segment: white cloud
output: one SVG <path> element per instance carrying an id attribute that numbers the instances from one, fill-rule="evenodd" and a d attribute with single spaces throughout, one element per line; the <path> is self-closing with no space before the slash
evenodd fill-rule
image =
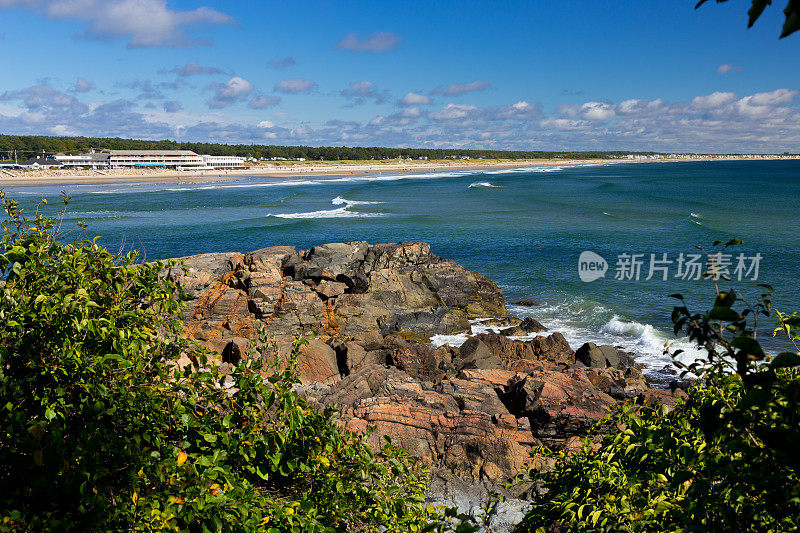
<path id="1" fill-rule="evenodd" d="M 734 105 L 736 112 L 743 116 L 755 119 L 761 119 L 769 117 L 780 117 L 786 115 L 789 108 L 778 106 L 783 106 L 791 104 L 799 92 L 786 89 L 780 89 L 771 92 L 759 93 L 739 99 Z"/>
<path id="2" fill-rule="evenodd" d="M 721 64 L 717 69 L 717 73 L 721 74 L 725 74 L 733 72 L 740 72 L 745 70 L 745 68 L 731 64 Z"/>
<path id="3" fill-rule="evenodd" d="M 541 118 L 543 115 L 542 106 L 537 103 L 532 103 L 525 101 L 519 101 L 512 105 L 499 107 L 493 114 L 493 118 L 496 120 L 513 119 L 520 120 L 528 120 Z"/>
<path id="4" fill-rule="evenodd" d="M 615 111 L 616 114 L 622 116 L 649 116 L 664 111 L 666 108 L 666 104 L 660 99 L 650 101 L 641 99 L 631 99 L 622 102 L 616 106 Z"/>
<path id="5" fill-rule="evenodd" d="M 797 95 L 799 91 L 786 89 L 776 89 L 775 91 L 758 93 L 744 98 L 741 100 L 746 100 L 750 103 L 757 106 L 768 106 L 787 105 L 792 103 Z"/>
<path id="6" fill-rule="evenodd" d="M 412 92 L 408 92 L 399 102 L 399 104 L 404 106 L 427 105 L 432 103 L 431 98 L 425 95 L 420 94 Z"/>
<path id="7" fill-rule="evenodd" d="M 699 110 L 705 110 L 714 109 L 732 103 L 736 98 L 735 93 L 729 92 L 715 92 L 709 95 L 698 96 L 693 99 L 691 103 L 692 107 Z"/>
<path id="8" fill-rule="evenodd" d="M 291 79 L 285 79 L 279 82 L 274 86 L 274 90 L 280 92 L 291 94 L 307 93 L 318 86 L 315 82 L 298 78 L 293 78 Z"/>
<path id="9" fill-rule="evenodd" d="M 348 50 L 352 52 L 356 52 L 367 51 L 375 53 L 387 51 L 396 47 L 402 39 L 392 32 L 376 32 L 361 40 L 356 33 L 351 32 L 347 34 L 338 42 L 334 46 L 335 49 Z"/>
<path id="10" fill-rule="evenodd" d="M 90 91 L 94 88 L 93 84 L 84 78 L 78 77 L 74 85 L 73 90 L 79 93 L 85 93 Z"/>
<path id="11" fill-rule="evenodd" d="M 469 92 L 482 91 L 491 88 L 491 83 L 488 81 L 474 81 L 466 84 L 460 83 L 454 83 L 444 87 L 440 86 L 435 88 L 432 92 L 432 94 L 439 94 L 447 96 L 458 96 Z"/>
<path id="12" fill-rule="evenodd" d="M 338 144 L 398 146 L 471 147 L 508 149 L 633 150 L 727 152 L 796 151 L 800 143 L 800 118 L 799 91 L 787 88 L 741 96 L 720 92 L 672 102 L 655 99 L 626 99 L 619 103 L 590 101 L 572 104 L 544 114 L 541 104 L 524 100 L 491 107 L 452 103 L 430 112 L 424 105 L 408 105 L 389 115 L 379 115 L 367 121 L 329 120 L 323 123 L 292 123 L 291 117 L 283 112 L 273 114 L 285 127 L 263 119 L 257 113 L 229 118 L 225 112 L 195 113 L 177 108 L 179 99 L 147 103 L 153 111 L 144 111 L 141 101 L 117 100 L 109 102 L 83 102 L 84 94 L 54 89 L 45 83 L 0 94 L 0 130 L 22 134 L 56 134 L 64 132 L 77 135 L 146 138 L 177 138 L 205 141 L 327 145 Z M 253 102 L 262 97 L 246 80 L 212 85 L 216 104 L 221 108 L 237 102 Z M 371 85 L 354 82 L 353 93 L 366 94 L 372 89 Z M 90 93 L 94 99 L 104 95 Z"/>
<path id="13" fill-rule="evenodd" d="M 467 118 L 476 114 L 479 112 L 479 107 L 472 105 L 448 103 L 442 110 L 430 114 L 431 118 L 437 121 L 444 121 L 459 120 Z"/>
<path id="14" fill-rule="evenodd" d="M 558 119 L 549 119 L 543 120 L 540 124 L 542 128 L 547 129 L 553 128 L 559 130 L 585 130 L 590 128 L 592 123 L 589 121 L 560 118 Z"/>
<path id="15" fill-rule="evenodd" d="M 616 113 L 613 106 L 609 104 L 601 102 L 587 102 L 580 107 L 579 114 L 582 118 L 589 120 L 606 120 L 614 117 Z"/>
<path id="16" fill-rule="evenodd" d="M 168 101 L 163 104 L 163 108 L 166 113 L 175 113 L 184 109 L 181 103 L 177 101 Z"/>
<path id="17" fill-rule="evenodd" d="M 364 104 L 368 100 L 374 100 L 375 104 L 380 104 L 388 100 L 391 96 L 388 90 L 380 91 L 372 81 L 364 80 L 363 81 L 351 82 L 347 88 L 341 91 L 341 96 L 350 99 L 356 105 Z"/>
<path id="18" fill-rule="evenodd" d="M 166 0 L 43 0 L 39 1 L 23 0 L 0 0 L 0 7 L 25 7 L 42 13 L 49 18 L 57 20 L 76 20 L 84 22 L 85 26 L 79 37 L 105 40 L 126 39 L 128 47 L 190 46 L 208 44 L 208 39 L 188 39 L 186 33 L 187 28 L 205 25 L 221 25 L 234 23 L 234 18 L 209 7 L 201 7 L 187 11 L 173 10 L 168 7 Z"/>
<path id="19" fill-rule="evenodd" d="M 182 77 L 186 77 L 198 75 L 207 75 L 224 74 L 225 72 L 219 68 L 213 67 L 203 66 L 196 62 L 192 61 L 182 66 L 177 66 L 168 70 L 160 70 L 159 73 L 170 73 Z"/>
<path id="20" fill-rule="evenodd" d="M 245 100 L 252 92 L 254 88 L 252 84 L 246 80 L 238 76 L 232 78 L 227 82 L 223 84 L 218 83 L 212 84 L 208 87 L 214 90 L 214 95 L 207 103 L 209 108 L 216 109 L 224 108 L 237 102 Z"/>
<path id="21" fill-rule="evenodd" d="M 260 95 L 254 95 L 248 104 L 248 107 L 252 109 L 263 109 L 277 105 L 282 101 L 280 97 Z"/>

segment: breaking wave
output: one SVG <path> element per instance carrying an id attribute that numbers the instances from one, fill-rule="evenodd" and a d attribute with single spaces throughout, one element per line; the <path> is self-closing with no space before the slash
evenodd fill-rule
<path id="1" fill-rule="evenodd" d="M 361 212 L 352 210 L 353 206 L 379 204 L 382 202 L 360 201 L 343 199 L 340 195 L 330 201 L 334 206 L 341 206 L 334 209 L 292 213 L 275 213 L 267 215 L 280 218 L 291 219 L 308 219 L 331 218 L 358 218 L 381 217 L 383 213 Z"/>

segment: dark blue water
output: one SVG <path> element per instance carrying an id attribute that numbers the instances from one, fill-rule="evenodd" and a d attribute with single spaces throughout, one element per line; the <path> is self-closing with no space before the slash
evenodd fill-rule
<path id="1" fill-rule="evenodd" d="M 776 289 L 776 306 L 783 310 L 800 309 L 800 233 L 800 161 L 716 161 L 529 168 L 482 172 L 450 172 L 286 181 L 264 178 L 221 183 L 8 187 L 8 193 L 30 207 L 43 195 L 54 205 L 61 188 L 72 195 L 65 225 L 83 220 L 107 247 L 115 249 L 122 243 L 142 249 L 149 260 L 215 251 L 243 251 L 288 243 L 302 249 L 325 242 L 364 240 L 374 243 L 410 240 L 430 242 L 434 252 L 490 276 L 502 286 L 509 302 L 532 298 L 542 305 L 530 309 L 511 306 L 517 314 L 531 314 L 553 328 L 561 330 L 574 345 L 588 339 L 625 346 L 641 354 L 641 360 L 657 368 L 669 359 L 660 354 L 670 328 L 671 293 L 680 292 L 703 309 L 713 300 L 713 286 L 710 282 L 678 279 L 676 263 L 668 265 L 668 281 L 647 278 L 651 253 L 675 262 L 680 254 L 696 253 L 695 244 L 710 247 L 713 241 L 741 238 L 746 243 L 734 249 L 732 272 L 739 252 L 748 260 L 760 252 L 759 279 L 736 281 L 733 285 L 752 297 L 760 292 L 756 283 L 771 283 Z M 585 250 L 595 251 L 609 263 L 604 277 L 588 284 L 578 277 L 578 255 Z M 643 254 L 640 280 L 615 280 L 617 257 L 621 254 Z"/>

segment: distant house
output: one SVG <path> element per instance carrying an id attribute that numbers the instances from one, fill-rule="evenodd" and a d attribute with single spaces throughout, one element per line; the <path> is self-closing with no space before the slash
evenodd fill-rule
<path id="1" fill-rule="evenodd" d="M 27 169 L 44 169 L 59 168 L 60 166 L 59 162 L 53 159 L 49 158 L 44 158 L 36 157 L 20 163 L 15 164 L 14 168 Z"/>
<path id="2" fill-rule="evenodd" d="M 94 169 L 99 168 L 105 168 L 108 164 L 109 154 L 105 153 L 92 153 L 87 154 L 73 155 L 58 154 L 52 157 L 63 168 L 90 168 Z"/>

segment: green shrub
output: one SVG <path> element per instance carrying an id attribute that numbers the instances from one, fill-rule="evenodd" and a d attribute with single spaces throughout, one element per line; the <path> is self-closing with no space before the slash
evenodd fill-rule
<path id="1" fill-rule="evenodd" d="M 266 370 L 258 356 L 239 363 L 227 378 L 197 349 L 181 338 L 180 288 L 162 275 L 165 264 L 136 264 L 136 254 L 114 255 L 90 240 L 62 244 L 57 238 L 57 221 L 38 215 L 31 221 L 0 191 L 6 214 L 0 266 L 6 279 L 0 300 L 0 531 L 374 531 L 383 525 L 390 531 L 440 530 L 443 526 L 428 521 L 437 514 L 423 503 L 427 477 L 402 450 L 387 444 L 380 453 L 372 453 L 360 436 L 344 431 L 335 421 L 333 411 L 317 412 L 291 388 L 298 382 L 292 367 L 302 340 L 296 340 L 292 356 L 265 380 Z M 181 370 L 175 363 L 181 354 L 192 352 L 192 363 Z M 262 344 L 259 355 L 274 360 L 274 347 Z"/>
<path id="2" fill-rule="evenodd" d="M 672 316 L 676 333 L 682 332 L 706 350 L 708 357 L 684 368 L 698 378 L 687 400 L 672 410 L 627 405 L 611 418 L 618 430 L 605 435 L 598 447 L 587 441 L 579 452 L 571 456 L 538 450 L 546 456 L 558 459 L 553 471 L 532 471 L 521 479 L 540 484 L 541 492 L 517 531 L 735 531 L 772 532 L 795 531 L 800 527 L 800 386 L 799 355 L 788 351 L 768 361 L 757 339 L 758 324 L 771 316 L 779 321 L 774 333 L 785 334 L 798 347 L 800 318 L 771 312 L 771 287 L 752 305 L 735 291 L 721 291 L 716 281 L 714 306 L 705 313 L 691 313 L 680 295 Z M 735 239 L 725 246 L 740 244 Z"/>

